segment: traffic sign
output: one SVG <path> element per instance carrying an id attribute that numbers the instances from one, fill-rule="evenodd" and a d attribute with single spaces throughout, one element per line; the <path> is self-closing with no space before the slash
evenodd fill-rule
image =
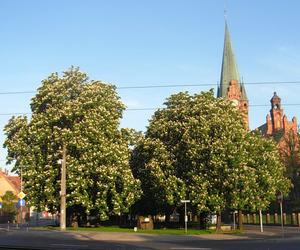
<path id="1" fill-rule="evenodd" d="M 23 199 L 19 199 L 18 201 L 18 205 L 21 206 L 25 206 L 25 200 Z"/>
<path id="2" fill-rule="evenodd" d="M 0 203 L 0 209 L 2 209 L 2 203 Z"/>
<path id="3" fill-rule="evenodd" d="M 24 199 L 26 195 L 25 193 L 21 191 L 18 195 L 18 196 L 20 199 Z"/>
<path id="4" fill-rule="evenodd" d="M 191 201 L 189 200 L 181 200 L 182 203 L 189 203 Z"/>
<path id="5" fill-rule="evenodd" d="M 277 197 L 277 202 L 280 203 L 282 203 L 283 199 L 283 194 L 281 192 L 277 195 L 276 199 Z"/>

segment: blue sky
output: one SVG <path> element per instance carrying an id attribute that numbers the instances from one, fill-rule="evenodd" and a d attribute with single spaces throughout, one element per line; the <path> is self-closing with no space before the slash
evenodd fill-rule
<path id="1" fill-rule="evenodd" d="M 0 92 L 15 91 L 35 91 L 42 80 L 53 72 L 61 72 L 73 65 L 88 73 L 91 79 L 101 80 L 121 86 L 135 86 L 177 84 L 217 84 L 220 78 L 224 33 L 224 11 L 225 1 L 217 0 L 204 1 L 196 0 L 125 0 L 112 0 L 108 1 L 94 0 L 53 0 L 49 1 L 29 0 L 23 1 L 1 0 L 0 8 Z M 262 0 L 226 0 L 230 33 L 240 73 L 245 82 L 284 81 L 300 81 L 300 35 L 299 31 L 300 17 L 299 13 L 300 1 L 294 0 L 284 1 Z M 173 93 L 186 90 L 192 93 L 207 90 L 214 86 L 201 86 L 192 88 L 182 87 L 173 88 L 133 89 L 119 90 L 119 95 L 129 108 L 154 108 L 161 107 L 166 97 Z M 246 85 L 250 105 L 267 105 L 275 90 L 282 99 L 283 104 L 300 104 L 299 96 L 300 84 Z M 0 125 L 1 131 L 10 117 L 6 113 L 30 112 L 29 104 L 32 94 L 0 95 Z M 124 112 L 124 117 L 121 124 L 125 127 L 132 127 L 138 130 L 145 130 L 148 120 L 155 111 L 131 111 Z M 264 123 L 266 114 L 269 112 L 270 106 L 250 107 L 250 125 L 252 129 Z M 300 114 L 300 106 L 283 106 L 289 119 Z M 0 166 L 5 167 L 5 149 L 0 151 Z M 1 132 L 0 143 L 3 144 L 4 136 Z"/>

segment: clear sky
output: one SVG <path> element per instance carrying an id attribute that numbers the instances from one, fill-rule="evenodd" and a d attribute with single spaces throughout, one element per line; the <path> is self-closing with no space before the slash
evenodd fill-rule
<path id="1" fill-rule="evenodd" d="M 35 91 L 42 80 L 53 72 L 61 72 L 73 65 L 88 73 L 91 79 L 102 80 L 120 86 L 135 86 L 179 84 L 217 84 L 220 78 L 224 33 L 224 7 L 226 2 L 228 21 L 233 47 L 237 60 L 240 73 L 244 80 L 250 105 L 262 104 L 267 106 L 250 106 L 250 127 L 253 129 L 265 122 L 265 117 L 269 110 L 270 99 L 275 91 L 281 96 L 285 111 L 290 120 L 294 115 L 300 117 L 300 105 L 284 105 L 285 104 L 300 104 L 299 92 L 300 84 L 272 84 L 246 85 L 252 82 L 277 82 L 300 81 L 300 34 L 299 30 L 300 18 L 300 1 L 296 0 L 283 1 L 265 0 L 202 0 L 87 0 L 53 0 L 49 1 L 31 0 L 1 0 L 0 8 L 0 92 L 21 91 Z M 191 88 L 184 87 L 141 89 L 120 89 L 118 93 L 129 109 L 154 108 L 161 107 L 166 97 L 173 93 L 186 90 L 193 93 L 208 89 L 215 86 L 200 86 Z M 7 113 L 30 113 L 30 100 L 34 93 L 13 95 L 0 94 L 0 124 L 1 132 L 10 117 Z M 124 115 L 121 125 L 144 131 L 148 121 L 155 110 L 127 110 Z M 0 166 L 5 167 L 5 150 L 0 149 Z M 0 145 L 4 142 L 3 131 L 0 135 Z"/>

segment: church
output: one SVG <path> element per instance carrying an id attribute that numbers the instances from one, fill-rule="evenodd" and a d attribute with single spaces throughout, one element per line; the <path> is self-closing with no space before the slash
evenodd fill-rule
<path id="1" fill-rule="evenodd" d="M 232 46 L 227 22 L 225 22 L 225 33 L 223 55 L 220 83 L 217 90 L 217 97 L 221 97 L 230 100 L 235 107 L 241 112 L 246 127 L 249 129 L 249 119 L 248 115 L 249 107 L 249 103 L 244 84 L 240 77 Z M 295 116 L 289 121 L 281 105 L 281 99 L 275 91 L 270 101 L 270 114 L 267 114 L 266 119 L 266 123 L 256 128 L 266 137 L 273 137 L 279 145 L 282 150 L 288 146 L 287 141 L 290 136 L 297 140 L 298 140 L 297 134 L 298 134 L 297 120 Z"/>

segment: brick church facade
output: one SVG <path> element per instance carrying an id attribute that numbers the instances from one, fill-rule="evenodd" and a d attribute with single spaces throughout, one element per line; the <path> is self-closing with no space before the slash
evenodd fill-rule
<path id="1" fill-rule="evenodd" d="M 257 128 L 264 136 L 269 137 L 273 137 L 279 145 L 280 151 L 282 154 L 287 155 L 291 153 L 289 151 L 298 149 L 298 131 L 297 118 L 294 116 L 290 122 L 287 117 L 284 113 L 284 111 L 281 105 L 281 99 L 275 91 L 274 94 L 270 101 L 271 105 L 270 113 L 266 117 L 266 123 Z"/>
<path id="2" fill-rule="evenodd" d="M 240 78 L 238 69 L 232 46 L 227 23 L 225 23 L 225 33 L 223 54 L 221 76 L 220 83 L 217 90 L 217 97 L 222 97 L 231 101 L 241 113 L 246 127 L 249 129 L 249 119 L 248 115 L 249 107 L 249 103 L 244 85 Z M 297 148 L 298 140 L 298 130 L 296 117 L 293 117 L 291 121 L 288 120 L 281 105 L 281 98 L 275 92 L 270 101 L 271 105 L 270 114 L 267 114 L 266 119 L 266 123 L 257 128 L 265 137 L 273 137 L 277 142 L 281 151 L 287 150 L 290 145 L 288 145 L 290 139 L 292 138 L 294 144 Z"/>

